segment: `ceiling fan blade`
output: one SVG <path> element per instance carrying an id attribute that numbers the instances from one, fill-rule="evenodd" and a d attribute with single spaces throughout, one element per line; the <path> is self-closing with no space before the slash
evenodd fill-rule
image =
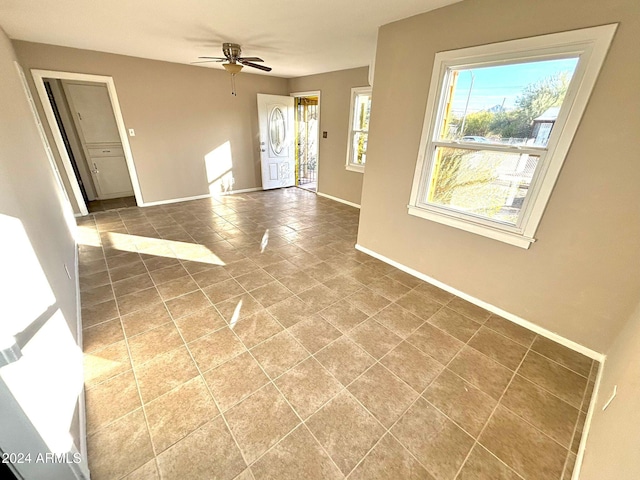
<path id="1" fill-rule="evenodd" d="M 204 59 L 206 59 L 216 61 L 221 61 L 219 62 L 225 61 L 228 59 L 224 57 L 215 57 L 201 56 L 197 58 Z"/>
<path id="2" fill-rule="evenodd" d="M 237 59 L 240 61 L 257 62 L 264 62 L 264 60 L 258 57 L 241 57 Z"/>
<path id="3" fill-rule="evenodd" d="M 260 65 L 246 61 L 242 61 L 238 62 L 245 66 L 251 67 L 268 72 L 269 72 L 273 69 L 271 68 L 266 66 Z"/>
<path id="4" fill-rule="evenodd" d="M 223 61 L 219 60 L 203 60 L 205 61 L 191 62 L 189 63 L 191 64 L 195 64 L 212 63 L 219 63 Z"/>

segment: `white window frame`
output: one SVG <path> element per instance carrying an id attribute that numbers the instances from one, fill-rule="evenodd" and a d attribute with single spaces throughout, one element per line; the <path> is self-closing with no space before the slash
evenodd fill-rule
<path id="1" fill-rule="evenodd" d="M 360 164 L 353 162 L 353 138 L 355 133 L 364 132 L 364 130 L 354 129 L 356 99 L 358 95 L 365 94 L 369 94 L 371 97 L 372 91 L 372 87 L 355 87 L 351 88 L 351 96 L 350 111 L 349 124 L 348 139 L 346 161 L 346 170 L 364 173 L 365 165 Z M 368 130 L 366 132 L 368 135 Z"/>
<path id="2" fill-rule="evenodd" d="M 421 140 L 408 209 L 409 214 L 514 245 L 526 249 L 535 241 L 534 237 L 572 141 L 615 32 L 618 24 L 607 25 L 437 53 L 435 57 Z M 579 60 L 572 78 L 556 122 L 546 147 L 524 146 L 520 147 L 490 144 L 461 143 L 454 141 L 443 141 L 437 137 L 447 96 L 445 87 L 450 69 L 501 65 L 538 60 L 566 58 L 577 56 Z M 541 156 L 516 227 L 424 202 L 430 180 L 436 146 L 457 147 L 472 150 L 488 150 L 537 155 Z"/>

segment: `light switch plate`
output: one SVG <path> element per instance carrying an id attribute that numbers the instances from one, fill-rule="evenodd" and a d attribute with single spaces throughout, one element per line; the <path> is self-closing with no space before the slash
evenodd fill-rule
<path id="1" fill-rule="evenodd" d="M 135 137 L 135 132 L 133 128 L 131 128 L 130 127 L 129 132 L 130 137 Z"/>

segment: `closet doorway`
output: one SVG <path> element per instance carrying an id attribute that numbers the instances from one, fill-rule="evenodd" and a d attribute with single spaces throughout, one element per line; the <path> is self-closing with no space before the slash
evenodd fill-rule
<path id="1" fill-rule="evenodd" d="M 111 209 L 142 205 L 140 191 L 133 161 L 112 78 L 90 75 L 33 70 L 33 74 L 37 90 L 56 144 L 72 193 L 82 215 Z"/>

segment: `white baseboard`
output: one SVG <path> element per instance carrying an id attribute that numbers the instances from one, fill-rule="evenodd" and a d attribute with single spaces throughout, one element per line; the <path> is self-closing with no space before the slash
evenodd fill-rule
<path id="1" fill-rule="evenodd" d="M 572 476 L 572 480 L 579 480 L 580 473 L 584 457 L 588 437 L 593 417 L 598 400 L 598 396 L 604 371 L 606 360 L 606 356 L 601 360 L 598 373 L 595 381 L 592 395 L 589 407 L 583 428 L 583 432 L 579 446 Z"/>
<path id="2" fill-rule="evenodd" d="M 188 197 L 177 198 L 173 199 L 163 200 L 159 201 L 147 202 L 138 206 L 144 207 L 155 206 L 176 203 L 209 198 L 214 198 L 217 196 L 224 196 L 228 195 L 260 191 L 263 189 L 260 187 L 254 187 L 252 188 L 244 189 L 222 192 L 214 194 L 206 194 Z"/>
<path id="3" fill-rule="evenodd" d="M 343 199 L 326 194 L 318 191 L 319 192 L 316 192 L 319 196 L 327 198 L 337 202 L 341 203 L 360 209 L 361 207 L 360 205 Z"/>
<path id="4" fill-rule="evenodd" d="M 457 296 L 506 319 L 511 321 L 540 335 L 567 347 L 599 362 L 603 362 L 605 358 L 604 354 L 600 353 L 581 345 L 558 334 L 520 317 L 465 293 L 413 269 L 399 263 L 358 244 L 354 247 L 360 251 L 397 268 L 407 273 Z"/>

